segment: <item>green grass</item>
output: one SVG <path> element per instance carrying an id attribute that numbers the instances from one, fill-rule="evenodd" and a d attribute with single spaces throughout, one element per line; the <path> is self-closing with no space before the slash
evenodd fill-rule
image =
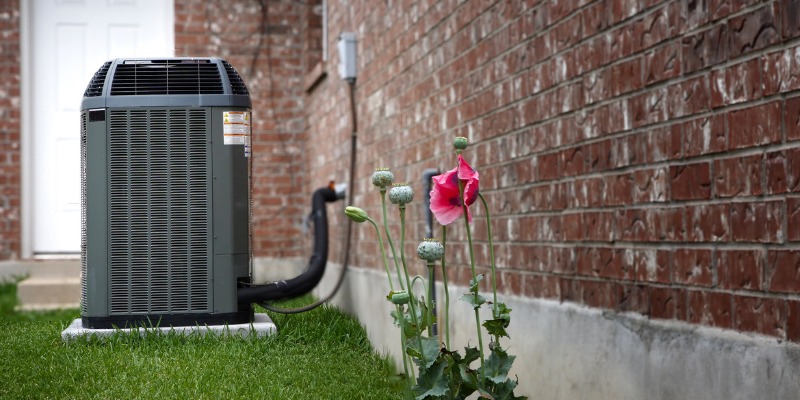
<path id="1" fill-rule="evenodd" d="M 269 314 L 278 327 L 278 334 L 265 338 L 254 339 L 214 336 L 190 336 L 147 334 L 143 336 L 119 334 L 105 340 L 84 340 L 68 343 L 61 342 L 60 333 L 78 314 L 77 310 L 42 313 L 18 313 L 13 310 L 16 300 L 16 284 L 0 282 L 0 399 L 50 398 L 69 399 L 137 399 L 141 398 L 200 399 L 403 399 L 392 362 L 374 351 L 363 328 L 358 321 L 335 308 L 325 306 L 297 315 Z M 309 299 L 282 304 L 291 307 Z"/>

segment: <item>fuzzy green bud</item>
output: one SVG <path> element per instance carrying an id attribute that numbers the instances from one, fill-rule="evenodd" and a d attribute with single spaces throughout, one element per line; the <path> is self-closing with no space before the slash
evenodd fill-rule
<path id="1" fill-rule="evenodd" d="M 420 243 L 417 249 L 418 257 L 429 262 L 433 262 L 439 260 L 443 257 L 444 253 L 444 247 L 438 240 L 430 238 L 426 238 L 423 242 Z"/>
<path id="2" fill-rule="evenodd" d="M 467 148 L 468 146 L 468 142 L 467 138 L 463 137 L 455 137 L 453 142 L 455 150 L 463 150 Z"/>
<path id="3" fill-rule="evenodd" d="M 389 198 L 392 203 L 399 206 L 403 206 L 413 200 L 413 189 L 406 183 L 402 183 L 398 184 L 395 184 L 389 192 Z"/>
<path id="4" fill-rule="evenodd" d="M 400 305 L 406 304 L 410 302 L 410 294 L 405 289 L 401 291 L 393 291 L 388 294 L 387 297 L 393 304 Z"/>
<path id="5" fill-rule="evenodd" d="M 372 175 L 372 181 L 373 185 L 379 188 L 383 189 L 391 185 L 394 180 L 394 176 L 391 171 L 387 168 L 379 168 L 374 171 Z"/>
<path id="6" fill-rule="evenodd" d="M 357 207 L 351 206 L 347 206 L 345 210 L 345 214 L 353 221 L 357 223 L 362 223 L 368 220 L 368 214 L 362 209 Z"/>

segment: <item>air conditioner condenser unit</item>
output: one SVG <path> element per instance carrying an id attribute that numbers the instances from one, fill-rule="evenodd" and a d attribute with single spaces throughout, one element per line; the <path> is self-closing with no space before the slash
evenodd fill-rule
<path id="1" fill-rule="evenodd" d="M 250 322 L 254 316 L 251 305 L 237 300 L 237 285 L 250 279 L 248 159 L 251 115 L 251 101 L 243 80 L 227 61 L 216 58 L 169 58 L 165 59 L 117 59 L 106 62 L 95 74 L 85 92 L 81 107 L 81 195 L 82 199 L 81 266 L 81 317 L 84 328 L 104 328 L 149 325 L 171 326 L 234 324 Z"/>

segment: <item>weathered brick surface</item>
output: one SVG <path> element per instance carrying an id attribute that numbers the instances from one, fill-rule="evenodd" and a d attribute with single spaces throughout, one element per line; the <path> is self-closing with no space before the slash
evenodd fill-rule
<path id="1" fill-rule="evenodd" d="M 504 293 L 582 303 L 594 307 L 637 312 L 657 319 L 672 319 L 800 341 L 800 267 L 800 54 L 798 1 L 633 1 L 613 0 L 509 2 L 438 0 L 328 2 L 328 62 L 319 65 L 321 26 L 309 4 L 270 0 L 266 15 L 252 2 L 241 2 L 248 12 L 227 14 L 212 2 L 177 0 L 176 5 L 176 47 L 179 55 L 219 55 L 227 58 L 244 74 L 254 99 L 255 143 L 254 229 L 257 254 L 281 257 L 303 255 L 308 242 L 300 239 L 308 192 L 333 180 L 347 181 L 351 131 L 349 85 L 337 78 L 336 36 L 343 31 L 357 32 L 359 76 L 354 90 L 358 125 L 358 162 L 353 203 L 378 216 L 381 204 L 368 179 L 375 167 L 390 167 L 399 180 L 411 182 L 421 199 L 424 169 L 449 170 L 455 165 L 449 144 L 453 136 L 467 136 L 472 144 L 464 156 L 481 172 L 481 191 L 491 205 L 501 289 Z M 18 96 L 18 18 L 16 2 L 3 2 L 3 39 L 2 110 L 9 116 L 0 127 L 0 259 L 18 256 L 19 130 L 14 96 Z M 449 263 L 455 283 L 465 284 L 469 279 L 465 229 L 459 223 L 449 228 Z M 354 234 L 358 251 L 351 252 L 352 265 L 381 268 L 375 235 L 358 225 Z M 423 206 L 417 201 L 409 207 L 407 237 L 413 243 L 424 235 Z M 476 232 L 478 270 L 488 270 L 487 236 Z M 345 219 L 331 211 L 331 238 L 341 238 Z M 485 226 L 484 211 L 475 207 L 475 228 Z M 341 260 L 341 248 L 333 245 L 330 259 Z"/>
<path id="2" fill-rule="evenodd" d="M 449 147 L 452 136 L 467 136 L 473 145 L 464 154 L 481 173 L 481 192 L 491 202 L 499 263 L 502 287 L 509 293 L 583 303 L 595 307 L 638 312 L 654 318 L 665 318 L 798 340 L 796 295 L 800 292 L 797 264 L 800 236 L 800 145 L 800 48 L 792 40 L 800 35 L 796 1 L 668 1 L 494 2 L 412 0 L 394 4 L 329 2 L 332 32 L 359 29 L 359 75 L 356 98 L 360 121 L 358 179 L 365 180 L 374 167 L 390 167 L 400 179 L 417 182 L 424 168 L 450 169 L 454 166 Z M 308 95 L 309 144 L 327 140 L 341 157 L 348 142 L 347 86 L 331 75 Z M 309 159 L 312 176 L 326 170 L 340 177 L 347 172 L 343 160 L 320 154 Z M 377 214 L 380 203 L 368 184 L 357 183 L 356 203 Z M 447 241 L 463 253 L 464 227 L 454 225 Z M 378 259 L 373 249 L 357 254 L 357 265 L 371 265 Z M 454 254 L 451 268 L 463 272 L 468 257 Z M 411 224 L 422 224 L 422 206 L 415 205 Z M 376 243 L 372 234 L 358 236 L 367 250 Z M 476 210 L 475 230 L 483 226 L 483 210 Z M 478 234 L 481 251 L 485 251 L 485 234 Z"/>
<path id="3" fill-rule="evenodd" d="M 0 260 L 13 259 L 20 257 L 21 230 L 20 221 L 21 211 L 20 196 L 21 192 L 20 169 L 20 102 L 20 17 L 18 0 L 0 2 L 0 47 L 2 54 L 0 61 Z"/>

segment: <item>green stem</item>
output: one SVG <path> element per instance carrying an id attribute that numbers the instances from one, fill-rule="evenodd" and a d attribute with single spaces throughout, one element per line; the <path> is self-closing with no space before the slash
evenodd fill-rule
<path id="1" fill-rule="evenodd" d="M 396 310 L 400 324 L 401 351 L 403 359 L 403 365 L 408 386 L 410 389 L 413 385 L 413 381 L 411 379 L 411 375 L 409 375 L 409 364 L 408 357 L 405 351 L 405 345 L 406 339 L 404 330 L 405 320 L 403 313 L 402 306 L 400 305 L 396 305 Z"/>
<path id="2" fill-rule="evenodd" d="M 380 231 L 375 221 L 368 217 L 367 216 L 367 220 L 372 224 L 376 231 L 377 236 L 379 241 L 379 245 L 384 264 L 385 270 L 387 274 L 388 282 L 389 280 L 390 289 L 393 293 L 394 289 L 391 274 L 389 269 L 384 247 L 383 241 L 382 240 Z"/>
<path id="3" fill-rule="evenodd" d="M 483 204 L 486 216 L 488 240 L 492 279 L 493 299 L 493 318 L 498 319 L 497 310 L 497 288 L 496 265 L 493 247 L 492 228 L 488 204 L 480 192 L 478 195 Z M 495 335 L 495 344 L 499 344 L 500 335 Z"/>
<path id="4" fill-rule="evenodd" d="M 472 277 L 476 284 L 476 289 L 474 293 L 475 302 L 477 305 L 478 301 L 479 291 L 475 266 L 475 261 L 472 237 L 469 221 L 467 206 L 463 203 L 464 195 L 464 183 L 459 180 L 459 190 L 462 201 L 463 214 L 468 242 L 468 246 L 470 258 L 470 262 Z M 483 383 L 485 374 L 484 373 L 484 365 L 485 361 L 482 336 L 482 331 L 480 321 L 479 308 L 474 308 L 475 315 L 479 348 L 481 367 L 481 376 L 480 382 Z"/>
<path id="5" fill-rule="evenodd" d="M 387 211 L 385 198 L 386 190 L 385 188 L 381 188 L 380 191 L 382 207 L 383 218 L 384 224 L 384 228 L 393 258 L 394 263 L 396 268 L 397 278 L 400 285 L 401 289 L 405 289 L 401 275 L 399 264 L 395 249 L 390 233 L 388 226 Z"/>
<path id="6" fill-rule="evenodd" d="M 404 250 L 403 252 L 405 241 L 405 205 L 399 205 L 401 227 L 400 248 L 401 263 L 403 268 L 403 272 L 405 277 L 408 292 L 411 297 L 409 304 L 411 309 L 412 319 L 413 323 L 416 325 L 417 331 L 416 337 L 417 337 L 418 343 L 420 350 L 422 364 L 424 365 L 428 364 L 424 354 L 419 321 L 418 321 L 415 303 L 415 297 L 412 290 L 411 282 L 409 278 L 407 266 L 404 255 Z"/>
<path id="7" fill-rule="evenodd" d="M 443 284 L 444 288 L 445 302 L 444 327 L 445 333 L 445 342 L 447 350 L 451 350 L 450 344 L 449 323 L 449 296 L 447 276 L 446 263 L 446 251 L 441 261 L 442 273 Z M 446 249 L 446 225 L 442 227 L 442 245 Z"/>
<path id="8" fill-rule="evenodd" d="M 431 261 L 427 261 L 428 273 L 428 297 L 427 302 L 428 308 L 428 312 L 432 314 L 434 319 L 428 328 L 429 337 L 433 337 L 433 328 L 437 321 L 437 317 L 435 313 L 433 313 L 433 294 L 435 290 L 435 283 L 434 279 L 435 263 Z"/>

